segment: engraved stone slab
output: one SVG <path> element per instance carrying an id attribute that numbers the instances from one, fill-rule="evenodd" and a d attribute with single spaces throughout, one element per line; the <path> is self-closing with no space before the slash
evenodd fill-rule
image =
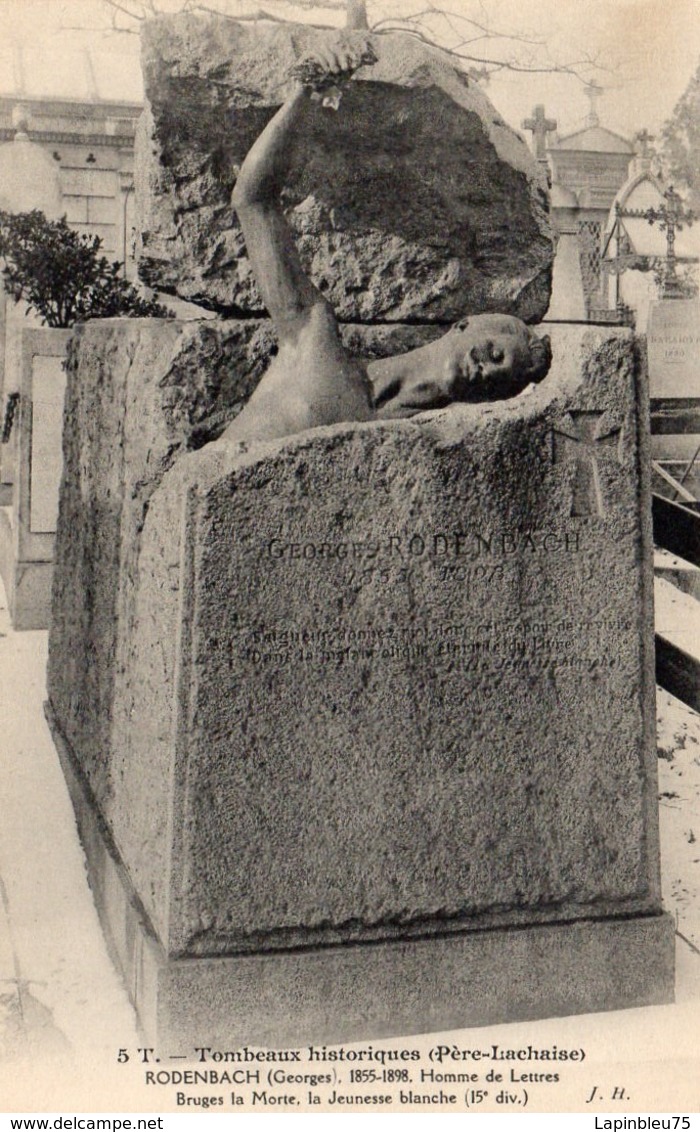
<path id="1" fill-rule="evenodd" d="M 649 375 L 650 397 L 655 398 L 700 398 L 700 304 L 695 300 L 668 300 L 651 303 L 647 335 L 649 358 Z"/>
<path id="2" fill-rule="evenodd" d="M 99 767 L 89 768 L 92 785 L 135 889 L 169 955 L 207 955 L 658 912 L 650 534 L 645 425 L 638 412 L 645 394 L 629 332 L 575 327 L 555 331 L 553 373 L 532 395 L 496 407 L 457 406 L 408 421 L 320 429 L 244 453 L 206 450 L 179 458 L 153 490 L 137 541 L 138 569 L 121 572 L 117 640 L 111 646 L 112 727 L 103 749 L 110 787 L 100 787 Z M 57 632 L 52 639 L 51 696 L 59 727 L 70 711 Z"/>
<path id="3" fill-rule="evenodd" d="M 605 515 L 605 506 L 602 494 L 599 461 L 604 455 L 606 449 L 618 450 L 621 428 L 606 420 L 606 414 L 599 411 L 572 411 L 559 421 L 553 432 L 553 458 L 555 463 L 574 461 L 575 469 L 572 493 L 571 514 L 581 516 L 593 514 Z"/>

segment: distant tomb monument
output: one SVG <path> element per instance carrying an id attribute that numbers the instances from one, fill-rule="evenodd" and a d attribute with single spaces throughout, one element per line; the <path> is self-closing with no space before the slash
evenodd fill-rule
<path id="1" fill-rule="evenodd" d="M 647 337 L 649 353 L 649 366 L 652 397 L 659 399 L 700 399 L 700 304 L 697 299 L 668 299 L 655 302 L 651 305 Z"/>
<path id="2" fill-rule="evenodd" d="M 667 1001 L 673 994 L 673 925 L 661 908 L 658 860 L 651 551 L 645 373 L 629 330 L 558 326 L 553 334 L 554 366 L 544 382 L 518 398 L 491 404 L 454 404 L 406 419 L 338 423 L 259 443 L 200 446 L 247 399 L 271 353 L 272 339 L 234 226 L 224 229 L 224 196 L 211 204 L 220 153 L 208 168 L 197 150 L 226 106 L 266 83 L 235 123 L 248 146 L 261 130 L 293 55 L 324 39 L 307 28 L 261 33 L 180 17 L 155 23 L 146 45 L 148 161 L 141 182 L 145 272 L 230 315 L 218 323 L 94 321 L 77 330 L 71 349 L 49 672 L 49 713 L 73 795 L 99 911 L 147 1034 L 157 1044 L 285 1045 L 386 1036 Z M 503 306 L 536 322 L 547 306 L 551 246 L 540 176 L 521 141 L 441 58 L 410 41 L 378 38 L 379 70 L 350 84 L 343 114 L 375 117 L 383 146 L 400 118 L 412 124 L 400 147 L 405 165 L 428 160 L 436 104 L 456 131 L 446 150 L 464 166 L 456 201 L 441 196 L 440 209 L 466 216 L 473 177 L 490 194 L 467 238 L 442 218 L 442 242 L 404 212 L 392 223 L 392 193 L 330 205 L 332 186 L 293 182 L 288 204 L 306 266 L 340 300 L 343 342 L 376 358 L 420 345 L 446 329 L 459 302 Z M 345 166 L 345 123 L 332 168 L 345 193 L 375 151 L 371 129 Z M 516 247 L 497 241 L 513 188 L 528 223 Z M 166 182 L 176 168 L 191 171 L 191 211 L 183 213 Z M 179 99 L 174 60 L 181 60 L 184 119 L 171 134 Z M 482 245 L 495 259 L 489 282 L 477 249 Z M 406 264 L 419 261 L 426 272 L 405 281 Z M 333 149 L 324 126 L 314 144 Z M 375 189 L 385 176 L 376 158 Z"/>
<path id="3" fill-rule="evenodd" d="M 2 442 L 0 446 L 0 571 L 14 629 L 47 629 L 50 610 L 54 534 L 56 527 L 61 461 L 61 434 L 65 377 L 63 367 L 68 333 L 44 328 L 23 302 L 15 305 L 3 292 L 0 296 L 0 411 L 2 415 Z M 51 218 L 59 218 L 64 208 L 56 163 L 41 146 L 28 137 L 29 112 L 20 104 L 13 113 L 14 141 L 0 146 L 0 209 L 17 212 L 39 209 Z"/>
<path id="4" fill-rule="evenodd" d="M 700 367 L 697 356 L 700 345 L 700 304 L 697 298 L 688 298 L 687 275 L 697 271 L 698 232 L 693 225 L 694 217 L 672 187 L 666 188 L 651 174 L 647 152 L 642 152 L 637 169 L 617 198 L 609 223 L 609 240 L 611 275 L 611 293 L 635 308 L 638 328 L 646 331 L 653 434 L 652 453 L 655 458 L 678 466 L 672 470 L 682 478 L 687 476 L 697 455 L 699 445 Z M 645 151 L 651 138 L 641 136 Z"/>
<path id="5" fill-rule="evenodd" d="M 666 249 L 661 300 L 651 305 L 648 334 L 650 385 L 651 397 L 657 399 L 689 399 L 700 400 L 700 304 L 697 298 L 685 299 L 679 272 L 679 257 L 676 247 L 677 238 L 694 218 L 684 207 L 680 197 L 672 188 L 665 191 L 663 203 L 648 212 L 648 219 L 659 224 L 665 236 Z M 680 262 L 697 264 L 698 257 L 680 257 Z"/>

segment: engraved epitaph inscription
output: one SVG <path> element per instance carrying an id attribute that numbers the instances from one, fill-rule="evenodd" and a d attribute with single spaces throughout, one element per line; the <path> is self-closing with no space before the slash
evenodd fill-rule
<path id="1" fill-rule="evenodd" d="M 271 622 L 252 619 L 243 612 L 228 643 L 232 660 L 262 669 L 312 666 L 335 669 L 371 662 L 385 667 L 419 662 L 434 672 L 500 673 L 506 670 L 559 672 L 564 669 L 590 672 L 617 666 L 617 656 L 605 647 L 611 635 L 635 629 L 629 618 L 607 617 L 604 612 L 585 620 L 567 614 L 549 621 L 519 609 L 516 600 L 521 584 L 555 574 L 560 577 L 581 567 L 587 547 L 586 533 L 553 529 L 430 531 L 385 533 L 377 541 L 337 542 L 331 531 L 317 541 L 292 542 L 289 529 L 259 547 L 261 570 L 276 572 L 279 586 L 289 586 L 290 593 L 306 584 L 313 593 L 330 582 L 339 597 L 345 592 L 392 610 L 402 593 L 414 596 L 438 587 L 444 598 L 440 614 L 402 623 L 376 610 L 370 620 L 354 614 L 336 621 L 329 612 L 310 623 L 303 615 Z M 487 615 L 494 605 L 500 615 Z"/>

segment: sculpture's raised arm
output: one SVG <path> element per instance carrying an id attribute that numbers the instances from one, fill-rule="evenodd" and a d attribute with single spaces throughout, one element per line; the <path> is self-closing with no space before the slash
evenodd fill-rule
<path id="1" fill-rule="evenodd" d="M 296 336 L 316 304 L 328 304 L 303 270 L 292 234 L 281 207 L 280 196 L 289 172 L 295 137 L 304 130 L 306 120 L 320 110 L 313 100 L 324 90 L 348 80 L 358 67 L 377 60 L 365 39 L 345 42 L 341 39 L 333 48 L 327 48 L 300 62 L 292 71 L 295 81 L 295 90 L 265 128 L 245 158 L 232 195 L 232 203 L 239 217 L 249 258 L 265 305 L 275 325 L 280 341 Z"/>

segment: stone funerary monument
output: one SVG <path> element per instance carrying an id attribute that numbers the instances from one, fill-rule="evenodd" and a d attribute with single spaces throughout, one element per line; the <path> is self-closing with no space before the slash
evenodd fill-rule
<path id="1" fill-rule="evenodd" d="M 139 171 L 143 276 L 225 315 L 216 322 L 92 322 L 77 330 L 71 350 L 49 675 L 49 713 L 64 759 L 103 923 L 148 1035 L 160 1045 L 284 1045 L 393 1035 L 663 1001 L 673 994 L 673 930 L 660 905 L 656 802 L 651 550 L 644 374 L 629 331 L 575 326 L 553 329 L 554 365 L 544 382 L 518 398 L 487 404 L 455 404 L 405 420 L 340 423 L 257 444 L 201 447 L 247 399 L 274 344 L 228 201 L 235 169 L 279 101 L 284 73 L 323 34 L 304 27 L 251 32 L 229 22 L 180 16 L 149 25 L 144 50 L 148 105 L 142 127 Z M 286 199 L 305 266 L 343 320 L 343 340 L 372 358 L 428 342 L 464 313 L 502 309 L 536 323 L 547 308 L 552 252 L 544 186 L 526 147 L 452 64 L 408 38 L 375 37 L 379 63 L 348 86 L 337 116 L 329 111 L 312 138 L 303 140 Z"/>

